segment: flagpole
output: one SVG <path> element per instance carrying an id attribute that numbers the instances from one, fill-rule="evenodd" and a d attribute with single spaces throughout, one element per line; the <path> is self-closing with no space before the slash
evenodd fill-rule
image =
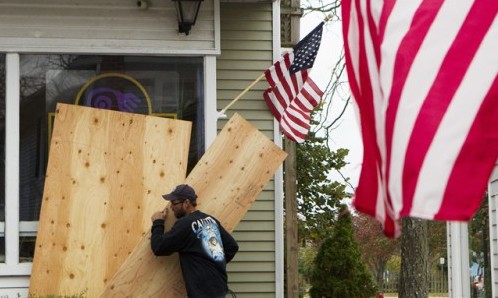
<path id="1" fill-rule="evenodd" d="M 225 116 L 225 112 L 234 104 L 246 93 L 257 83 L 262 79 L 264 78 L 265 74 L 264 72 L 248 86 L 236 97 L 224 108 L 219 112 L 220 115 Z"/>
<path id="2" fill-rule="evenodd" d="M 326 24 L 331 18 L 332 20 L 333 15 L 331 14 L 329 14 L 324 18 L 323 23 Z"/>

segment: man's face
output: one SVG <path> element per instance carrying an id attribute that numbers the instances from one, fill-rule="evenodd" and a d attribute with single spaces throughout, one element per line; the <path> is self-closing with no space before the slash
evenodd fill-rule
<path id="1" fill-rule="evenodd" d="M 184 206 L 185 200 L 174 200 L 176 201 L 172 201 L 170 206 L 176 218 L 178 219 L 186 215 L 186 210 L 185 212 Z"/>

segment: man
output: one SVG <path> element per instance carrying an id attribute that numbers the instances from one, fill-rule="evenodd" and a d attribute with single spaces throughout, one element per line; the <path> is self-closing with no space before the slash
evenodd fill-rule
<path id="1" fill-rule="evenodd" d="M 165 233 L 164 224 L 169 212 L 168 207 L 161 211 L 155 212 L 152 216 L 152 223 L 151 246 L 153 253 L 157 256 L 169 255 L 175 252 L 179 252 L 182 272 L 189 298 L 204 298 L 225 297 L 228 291 L 227 281 L 226 264 L 232 260 L 238 250 L 238 245 L 234 239 L 222 226 L 217 219 L 196 209 L 196 202 L 197 196 L 193 188 L 186 184 L 178 185 L 171 193 L 162 196 L 163 198 L 171 202 L 169 206 L 177 219 L 171 230 Z"/>

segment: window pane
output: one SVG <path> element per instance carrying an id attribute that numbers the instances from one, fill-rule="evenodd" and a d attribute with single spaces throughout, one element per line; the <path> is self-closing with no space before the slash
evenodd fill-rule
<path id="1" fill-rule="evenodd" d="M 5 73 L 5 54 L 0 54 L 0 163 L 1 161 L 0 168 L 0 262 L 5 262 L 5 237 L 4 239 L 5 231 L 5 119 L 6 109 L 5 100 L 6 96 Z"/>
<path id="2" fill-rule="evenodd" d="M 172 117 L 192 121 L 193 127 L 189 159 L 189 170 L 193 167 L 203 153 L 204 144 L 203 131 L 203 57 L 152 57 L 84 55 L 21 55 L 20 60 L 21 69 L 20 88 L 21 97 L 20 118 L 20 221 L 38 221 L 41 204 L 50 138 L 56 104 L 64 103 L 143 114 L 148 114 L 165 117 Z"/>
<path id="3" fill-rule="evenodd" d="M 22 236 L 20 237 L 19 246 L 19 262 L 21 263 L 28 262 L 32 262 L 33 260 L 34 253 L 35 247 L 36 237 L 32 236 Z"/>

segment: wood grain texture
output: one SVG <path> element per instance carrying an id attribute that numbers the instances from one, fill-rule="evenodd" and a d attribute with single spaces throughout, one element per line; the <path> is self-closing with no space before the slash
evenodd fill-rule
<path id="1" fill-rule="evenodd" d="M 185 179 L 191 126 L 191 122 L 62 104 L 58 103 L 51 143 L 30 286 L 30 294 L 41 295 L 71 295 L 85 292 L 87 297 L 98 297 L 117 270 L 150 228 L 150 214 L 165 204 L 160 196 Z"/>
<path id="2" fill-rule="evenodd" d="M 199 196 L 197 208 L 217 218 L 230 233 L 237 226 L 259 194 L 286 157 L 286 153 L 239 115 L 235 114 L 227 123 L 208 150 L 190 173 L 185 182 L 193 186 Z M 133 252 L 126 260 L 100 297 L 169 297 L 174 298 L 187 296 L 185 290 L 177 253 L 167 257 L 157 257 L 150 251 L 150 231 L 140 242 Z M 173 216 L 169 216 L 166 225 L 168 230 L 175 220 Z"/>

